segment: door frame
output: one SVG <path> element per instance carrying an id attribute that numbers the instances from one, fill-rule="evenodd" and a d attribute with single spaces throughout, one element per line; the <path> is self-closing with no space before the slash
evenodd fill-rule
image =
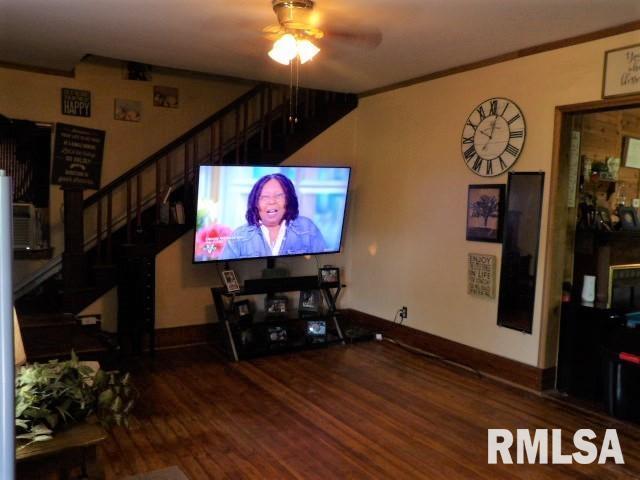
<path id="1" fill-rule="evenodd" d="M 570 138 L 569 120 L 573 115 L 636 107 L 640 108 L 640 95 L 632 95 L 622 98 L 606 99 L 568 105 L 556 106 L 554 114 L 553 155 L 550 176 L 550 194 L 548 208 L 548 222 L 546 241 L 546 251 L 543 278 L 542 319 L 538 357 L 538 365 L 545 373 L 543 377 L 548 380 L 542 389 L 555 387 L 555 382 L 559 340 L 561 297 L 565 256 L 567 217 L 566 201 L 560 200 L 564 193 L 566 199 L 566 191 L 568 168 L 568 142 Z"/>

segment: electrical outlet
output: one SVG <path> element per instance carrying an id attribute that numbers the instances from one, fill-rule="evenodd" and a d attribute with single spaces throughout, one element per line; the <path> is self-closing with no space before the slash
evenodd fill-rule
<path id="1" fill-rule="evenodd" d="M 400 317 L 404 319 L 406 319 L 408 314 L 407 313 L 407 307 L 403 305 L 400 311 Z"/>

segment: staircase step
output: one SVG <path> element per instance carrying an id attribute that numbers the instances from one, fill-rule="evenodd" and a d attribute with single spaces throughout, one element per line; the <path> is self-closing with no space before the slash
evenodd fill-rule
<path id="1" fill-rule="evenodd" d="M 77 320 L 73 314 L 65 313 L 24 313 L 18 310 L 18 315 L 21 331 L 51 327 L 63 328 L 69 325 L 77 325 Z"/>
<path id="2" fill-rule="evenodd" d="M 26 316 L 20 319 L 21 332 L 28 362 L 43 361 L 56 358 L 61 359 L 68 358 L 72 350 L 83 360 L 96 359 L 100 357 L 105 357 L 110 350 L 109 346 L 104 340 L 105 333 L 100 330 L 100 325 L 82 325 L 71 315 L 55 314 L 48 317 L 44 315 L 36 316 Z"/>

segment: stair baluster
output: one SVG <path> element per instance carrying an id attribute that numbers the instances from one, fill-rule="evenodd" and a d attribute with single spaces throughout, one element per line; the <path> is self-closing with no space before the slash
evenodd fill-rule
<path id="1" fill-rule="evenodd" d="M 106 257 L 107 265 L 112 265 L 112 226 L 113 214 L 112 205 L 113 201 L 112 196 L 113 191 L 109 191 L 107 195 L 107 218 L 106 243 L 107 241 L 106 250 Z"/>
<path id="2" fill-rule="evenodd" d="M 102 216 L 103 218 L 102 209 L 102 199 L 99 199 L 97 203 L 97 214 L 96 237 L 96 242 L 97 264 L 100 265 L 103 263 L 102 252 Z"/>
<path id="3" fill-rule="evenodd" d="M 132 243 L 131 222 L 131 204 L 132 198 L 131 183 L 131 179 L 129 178 L 126 183 L 126 235 L 127 243 Z"/>

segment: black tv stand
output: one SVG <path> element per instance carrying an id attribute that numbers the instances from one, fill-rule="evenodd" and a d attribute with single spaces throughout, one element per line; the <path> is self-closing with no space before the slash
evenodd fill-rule
<path id="1" fill-rule="evenodd" d="M 336 305 L 339 294 L 344 286 L 338 282 L 320 283 L 318 276 L 299 276 L 253 279 L 247 280 L 239 291 L 228 293 L 225 287 L 215 287 L 211 289 L 223 340 L 223 346 L 231 359 L 237 361 L 264 355 L 321 347 L 334 343 L 345 343 L 340 322 L 341 315 Z M 234 305 L 242 297 L 257 295 L 273 296 L 275 293 L 315 290 L 320 291 L 326 304 L 325 308 L 318 312 L 298 312 L 297 308 L 290 308 L 286 315 L 274 316 L 254 312 L 252 324 L 244 325 L 236 316 Z M 310 339 L 306 334 L 307 322 L 319 320 L 326 322 L 327 333 L 324 339 Z M 279 327 L 287 330 L 286 341 L 274 342 L 270 341 L 268 332 Z"/>

